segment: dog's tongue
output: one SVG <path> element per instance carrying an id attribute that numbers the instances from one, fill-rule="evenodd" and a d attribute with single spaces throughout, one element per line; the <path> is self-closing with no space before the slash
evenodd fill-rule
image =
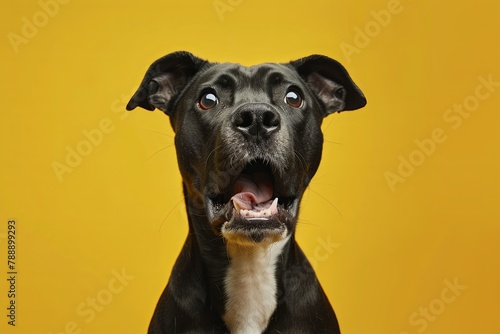
<path id="1" fill-rule="evenodd" d="M 250 210 L 262 210 L 271 205 L 271 201 L 273 194 L 273 184 L 271 176 L 265 173 L 256 172 L 249 175 L 241 175 L 236 181 L 233 188 L 233 195 L 232 200 L 234 205 L 237 209 Z"/>

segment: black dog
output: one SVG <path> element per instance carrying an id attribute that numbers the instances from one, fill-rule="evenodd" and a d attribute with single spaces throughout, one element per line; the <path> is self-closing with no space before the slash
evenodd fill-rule
<path id="1" fill-rule="evenodd" d="M 189 234 L 172 272 L 170 280 L 159 301 L 149 327 L 149 333 L 231 333 L 236 334 L 271 333 L 340 333 L 336 316 L 308 261 L 293 238 L 301 197 L 320 164 L 323 138 L 320 128 L 323 118 L 331 113 L 362 108 L 367 102 L 341 63 L 324 56 L 314 55 L 284 64 L 268 63 L 250 67 L 229 63 L 211 63 L 198 58 L 187 52 L 176 52 L 159 59 L 150 66 L 138 90 L 127 105 L 129 111 L 139 106 L 152 111 L 157 108 L 166 113 L 176 134 L 175 143 L 189 221 Z"/>

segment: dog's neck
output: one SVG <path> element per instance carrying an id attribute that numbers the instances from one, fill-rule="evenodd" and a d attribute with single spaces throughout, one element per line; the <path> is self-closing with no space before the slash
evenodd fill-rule
<path id="1" fill-rule="evenodd" d="M 191 244 L 191 251 L 198 253 L 208 277 L 208 287 L 210 302 L 218 311 L 231 333 L 243 333 L 247 334 L 262 333 L 266 328 L 278 304 L 278 287 L 280 262 L 287 261 L 291 236 L 274 243 L 265 243 L 245 246 L 225 240 L 222 236 L 216 237 L 205 216 L 198 211 L 191 211 L 187 197 L 187 202 Z M 196 257 L 195 253 L 190 256 Z"/>
<path id="2" fill-rule="evenodd" d="M 284 246 L 289 241 L 288 237 L 283 240 L 269 244 L 245 246 L 227 241 L 227 248 L 230 261 L 224 284 L 227 298 L 225 305 L 225 313 L 223 318 L 232 333 L 262 333 L 268 325 L 269 321 L 277 306 L 277 289 L 276 264 L 283 251 Z"/>

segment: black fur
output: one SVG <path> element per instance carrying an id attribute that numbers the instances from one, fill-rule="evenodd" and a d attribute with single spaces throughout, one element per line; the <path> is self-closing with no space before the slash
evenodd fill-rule
<path id="1" fill-rule="evenodd" d="M 127 106 L 128 111 L 138 106 L 149 110 L 160 109 L 168 115 L 176 135 L 175 142 L 189 221 L 189 234 L 174 267 L 168 284 L 159 300 L 149 328 L 149 334 L 172 333 L 230 333 L 222 318 L 225 305 L 224 279 L 230 262 L 221 229 L 224 224 L 252 242 L 258 243 L 284 231 L 291 237 L 284 249 L 276 268 L 278 295 L 269 297 L 279 301 L 264 333 L 340 333 L 335 314 L 311 266 L 294 239 L 300 198 L 320 164 L 323 139 L 320 127 L 323 118 L 331 113 L 362 108 L 366 103 L 364 96 L 351 79 L 344 67 L 334 60 L 324 56 L 316 55 L 283 64 L 268 63 L 250 67 L 227 63 L 221 64 L 204 61 L 186 52 L 176 52 L 154 62 L 148 70 L 139 88 Z M 230 203 L 231 188 L 239 174 L 254 168 L 262 168 L 273 176 L 273 195 L 279 199 L 278 213 L 267 221 L 249 224 L 247 220 L 236 215 Z M 213 92 L 220 100 L 212 110 L 202 110 L 197 102 L 205 92 Z M 292 89 L 300 94 L 305 102 L 297 109 L 285 103 L 284 97 Z"/>

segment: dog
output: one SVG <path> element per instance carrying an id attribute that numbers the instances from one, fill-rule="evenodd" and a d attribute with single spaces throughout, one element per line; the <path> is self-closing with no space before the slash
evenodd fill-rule
<path id="1" fill-rule="evenodd" d="M 172 271 L 169 281 L 158 302 L 148 330 L 148 334 L 179 333 L 225 333 L 242 334 L 265 333 L 340 333 L 337 318 L 311 266 L 295 240 L 295 231 L 301 198 L 321 162 L 323 136 L 320 128 L 323 118 L 333 113 L 361 108 L 367 103 L 364 95 L 341 64 L 327 56 L 313 55 L 286 63 L 268 63 L 247 67 L 238 64 L 209 62 L 184 51 L 178 51 L 160 58 L 149 67 L 139 87 L 127 105 L 127 111 L 139 107 L 152 111 L 156 108 L 168 115 L 175 134 L 175 144 L 179 169 L 181 174 L 189 225 L 189 233 Z"/>

